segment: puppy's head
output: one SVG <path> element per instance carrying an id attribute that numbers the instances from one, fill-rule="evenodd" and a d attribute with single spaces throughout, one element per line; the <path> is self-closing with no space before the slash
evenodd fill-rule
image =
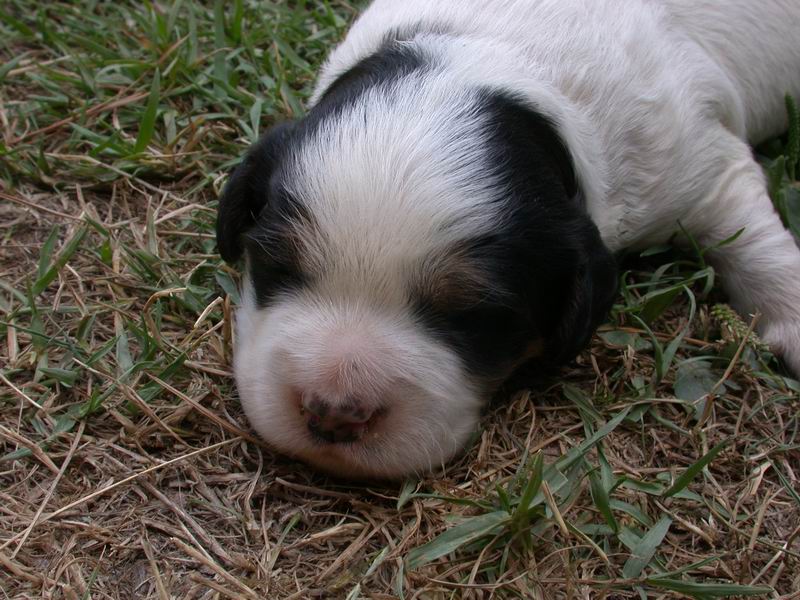
<path id="1" fill-rule="evenodd" d="M 549 121 L 507 92 L 457 84 L 408 51 L 397 49 L 373 56 L 342 77 L 302 121 L 276 127 L 254 146 L 231 176 L 220 201 L 217 236 L 221 254 L 227 262 L 244 258 L 243 305 L 238 314 L 235 372 L 242 403 L 254 428 L 278 449 L 341 476 L 394 477 L 439 468 L 461 448 L 477 426 L 481 405 L 516 368 L 534 358 L 554 363 L 575 357 L 609 306 L 616 282 L 613 261 L 582 207 L 569 155 Z"/>

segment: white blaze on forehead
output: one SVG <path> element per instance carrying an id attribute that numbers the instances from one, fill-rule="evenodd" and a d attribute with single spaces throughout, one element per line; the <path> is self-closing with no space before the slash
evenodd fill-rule
<path id="1" fill-rule="evenodd" d="M 502 190 L 487 161 L 489 120 L 481 111 L 479 93 L 457 85 L 443 75 L 425 75 L 413 73 L 394 83 L 367 90 L 350 105 L 329 116 L 303 140 L 285 174 L 287 189 L 305 206 L 313 218 L 315 232 L 304 232 L 302 236 L 304 258 L 316 272 L 341 285 L 365 285 L 393 288 L 403 284 L 400 274 L 437 250 L 488 231 L 498 220 L 497 200 Z"/>

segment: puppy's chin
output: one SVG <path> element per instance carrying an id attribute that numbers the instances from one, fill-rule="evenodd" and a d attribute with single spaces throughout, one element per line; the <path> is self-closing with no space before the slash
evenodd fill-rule
<path id="1" fill-rule="evenodd" d="M 307 444 L 295 445 L 294 456 L 321 471 L 339 478 L 393 480 L 401 479 L 410 475 L 421 475 L 443 471 L 450 460 L 463 448 L 478 424 L 477 416 L 465 419 L 463 415 L 452 415 L 454 421 L 461 421 L 462 434 L 458 435 L 449 428 L 437 427 L 420 419 L 415 423 L 404 423 L 388 418 L 386 425 L 392 429 L 367 434 L 367 438 L 355 442 L 340 444 L 321 444 L 312 440 Z M 287 448 L 285 453 L 292 455 L 291 449 Z"/>
<path id="2" fill-rule="evenodd" d="M 380 415 L 375 423 L 370 423 L 362 437 L 351 441 L 333 442 L 322 440 L 309 431 L 303 415 L 292 406 L 286 407 L 285 399 L 277 389 L 271 393 L 268 387 L 248 387 L 247 376 L 238 376 L 240 394 L 243 406 L 253 427 L 263 439 L 282 453 L 301 460 L 328 474 L 347 479 L 398 479 L 414 474 L 420 475 L 440 471 L 464 446 L 478 426 L 479 410 L 466 411 L 452 402 L 446 407 L 440 406 L 443 399 L 424 395 L 397 397 L 384 415 Z"/>
<path id="3" fill-rule="evenodd" d="M 477 427 L 483 401 L 453 351 L 426 335 L 425 330 L 401 314 L 381 314 L 365 309 L 337 309 L 329 304 L 318 306 L 311 300 L 294 297 L 262 309 L 247 301 L 237 314 L 237 344 L 234 367 L 239 394 L 250 423 L 265 441 L 283 453 L 300 459 L 323 471 L 339 477 L 362 479 L 393 479 L 441 470 L 464 446 Z M 321 436 L 303 402 L 308 397 L 325 398 L 325 415 L 342 409 L 346 402 L 358 402 L 358 410 L 365 414 L 353 427 L 352 436 Z"/>

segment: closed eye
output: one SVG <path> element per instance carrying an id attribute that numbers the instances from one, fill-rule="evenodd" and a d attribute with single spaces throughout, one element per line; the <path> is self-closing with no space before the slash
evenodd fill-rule
<path id="1" fill-rule="evenodd" d="M 509 306 L 505 304 L 481 303 L 471 308 L 450 312 L 443 315 L 446 325 L 460 335 L 466 343 L 484 345 L 492 348 L 499 354 L 513 353 L 517 345 L 534 336 L 535 332 L 527 311 Z"/>
<path id="2" fill-rule="evenodd" d="M 525 354 L 531 342 L 537 338 L 536 331 L 526 311 L 501 304 L 480 302 L 468 308 L 444 310 L 435 308 L 431 305 L 418 305 L 417 315 L 420 321 L 432 335 L 452 346 L 465 362 L 471 373 L 491 377 L 505 373 L 508 367 L 517 364 Z"/>

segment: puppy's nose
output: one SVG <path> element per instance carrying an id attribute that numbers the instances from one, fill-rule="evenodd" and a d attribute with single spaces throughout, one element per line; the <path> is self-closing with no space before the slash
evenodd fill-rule
<path id="1" fill-rule="evenodd" d="M 306 419 L 308 428 L 315 436 L 326 442 L 333 443 L 340 443 L 357 441 L 363 436 L 368 422 L 372 416 L 374 411 L 367 408 L 355 398 L 348 398 L 344 401 L 330 401 L 316 394 L 303 394 L 302 403 L 302 411 Z"/>

